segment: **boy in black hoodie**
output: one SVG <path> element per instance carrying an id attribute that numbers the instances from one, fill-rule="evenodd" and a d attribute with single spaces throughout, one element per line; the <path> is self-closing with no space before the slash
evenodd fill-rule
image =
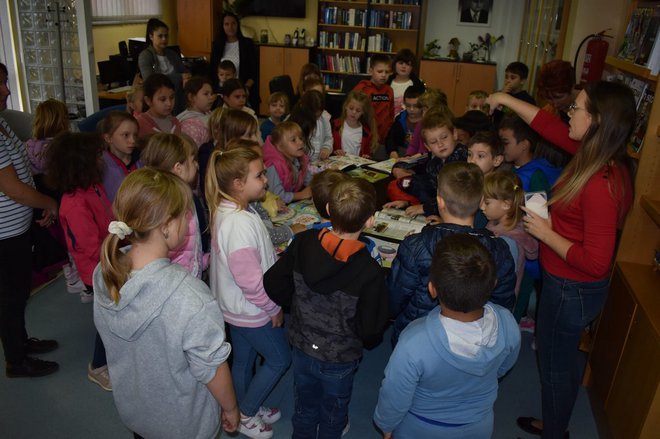
<path id="1" fill-rule="evenodd" d="M 317 437 L 317 428 L 319 437 L 340 437 L 348 428 L 348 411 L 354 375 L 362 355 L 363 347 L 377 344 L 388 319 L 388 292 L 383 272 L 358 238 L 362 230 L 373 225 L 376 206 L 376 194 L 372 185 L 364 180 L 352 178 L 335 184 L 327 208 L 333 229 L 308 230 L 297 235 L 285 253 L 264 275 L 264 286 L 269 297 L 279 305 L 290 308 L 291 317 L 288 324 L 289 340 L 293 348 L 295 411 L 292 421 L 294 438 Z"/>

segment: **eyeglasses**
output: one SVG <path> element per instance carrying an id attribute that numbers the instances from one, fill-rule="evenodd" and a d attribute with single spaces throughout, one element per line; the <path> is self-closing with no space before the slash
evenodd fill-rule
<path id="1" fill-rule="evenodd" d="M 584 108 L 581 108 L 579 107 L 574 103 L 570 105 L 569 105 L 567 114 L 568 112 L 569 116 L 572 116 L 577 110 L 588 111 Z"/>

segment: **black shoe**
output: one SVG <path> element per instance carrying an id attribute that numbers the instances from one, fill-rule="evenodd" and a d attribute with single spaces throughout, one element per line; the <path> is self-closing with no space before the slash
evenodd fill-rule
<path id="1" fill-rule="evenodd" d="M 24 361 L 19 364 L 13 364 L 7 363 L 6 368 L 6 376 L 10 378 L 25 377 L 39 377 L 49 375 L 55 372 L 59 369 L 58 363 L 50 361 L 41 360 L 37 358 L 25 357 Z"/>
<path id="2" fill-rule="evenodd" d="M 42 340 L 35 338 L 29 338 L 25 343 L 25 353 L 29 355 L 30 354 L 40 354 L 47 353 L 53 351 L 58 348 L 58 342 L 54 340 Z"/>
<path id="3" fill-rule="evenodd" d="M 543 430 L 533 425 L 532 422 L 536 420 L 536 418 L 530 417 L 518 417 L 517 420 L 517 425 L 524 431 L 530 434 L 535 435 L 541 436 Z M 567 430 L 564 435 L 564 439 L 569 439 L 570 436 Z"/>
<path id="4" fill-rule="evenodd" d="M 540 436 L 542 433 L 542 429 L 536 427 L 531 423 L 537 419 L 531 417 L 518 417 L 517 420 L 517 425 L 524 431 L 530 434 L 536 435 Z"/>

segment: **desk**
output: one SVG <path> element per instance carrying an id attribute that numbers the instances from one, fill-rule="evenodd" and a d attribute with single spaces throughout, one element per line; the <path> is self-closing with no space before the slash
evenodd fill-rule
<path id="1" fill-rule="evenodd" d="M 106 90 L 99 89 L 98 92 L 99 107 L 101 109 L 117 105 L 126 102 L 127 92 L 111 93 Z"/>

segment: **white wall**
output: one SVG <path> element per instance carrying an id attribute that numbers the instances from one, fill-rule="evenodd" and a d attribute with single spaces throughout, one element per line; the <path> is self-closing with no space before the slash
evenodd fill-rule
<path id="1" fill-rule="evenodd" d="M 469 42 L 478 43 L 478 36 L 488 33 L 495 36 L 504 35 L 503 41 L 498 42 L 491 52 L 491 60 L 497 63 L 497 80 L 498 88 L 502 87 L 505 67 L 511 62 L 517 60 L 519 42 L 522 25 L 524 8 L 524 2 L 520 0 L 494 0 L 490 27 L 458 25 L 458 0 L 427 0 L 427 17 L 424 44 L 437 39 L 442 47 L 441 54 L 446 57 L 448 50 L 448 43 L 451 38 L 457 37 L 462 43 L 459 49 L 459 55 L 469 49 Z M 475 89 L 480 88 L 475 83 Z"/>

